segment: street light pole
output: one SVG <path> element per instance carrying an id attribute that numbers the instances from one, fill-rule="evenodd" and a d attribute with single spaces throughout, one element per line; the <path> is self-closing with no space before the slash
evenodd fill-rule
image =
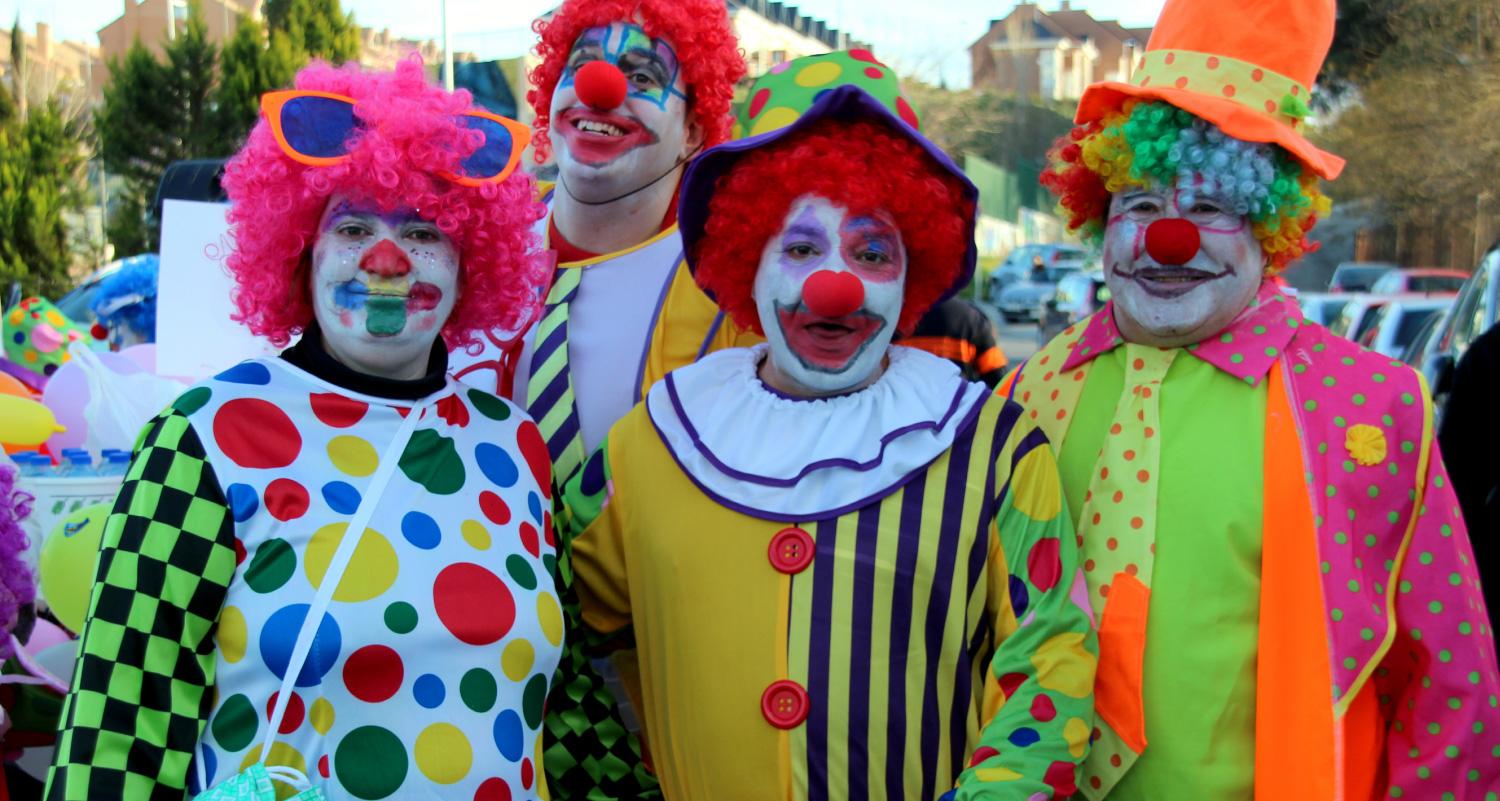
<path id="1" fill-rule="evenodd" d="M 444 53 L 443 59 L 444 67 L 444 81 L 445 89 L 450 92 L 454 90 L 454 72 L 453 57 L 449 34 L 448 4 L 446 0 L 440 0 L 442 24 L 442 45 Z"/>

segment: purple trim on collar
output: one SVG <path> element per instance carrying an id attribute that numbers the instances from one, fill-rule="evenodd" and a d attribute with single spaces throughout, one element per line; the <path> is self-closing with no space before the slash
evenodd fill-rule
<path id="1" fill-rule="evenodd" d="M 681 472 L 704 494 L 723 507 L 748 516 L 775 522 L 812 522 L 839 517 L 850 512 L 879 501 L 901 489 L 912 480 L 930 468 L 931 462 L 919 466 L 888 486 L 870 494 L 861 499 L 834 509 L 803 514 L 789 514 L 759 509 L 730 500 L 715 492 L 706 486 L 684 466 L 680 458 L 671 446 L 659 425 L 651 414 L 648 404 L 647 415 L 663 446 L 671 456 Z M 981 393 L 978 401 L 959 423 L 955 431 L 955 440 L 974 426 L 985 402 L 989 397 L 989 393 Z M 672 378 L 670 372 L 665 380 Z"/>
<path id="2" fill-rule="evenodd" d="M 1253 386 L 1260 385 L 1305 320 L 1299 307 L 1273 283 L 1265 281 L 1261 285 L 1252 304 L 1222 331 L 1185 349 L 1201 360 Z M 1065 361 L 1062 370 L 1069 371 L 1125 343 L 1113 318 L 1114 305 L 1112 300 L 1087 321 L 1087 328 Z"/>
<path id="3" fill-rule="evenodd" d="M 672 374 L 668 373 L 664 379 L 666 391 L 679 420 L 698 451 L 720 472 L 739 480 L 764 486 L 785 488 L 797 485 L 801 480 L 816 470 L 839 467 L 865 473 L 881 465 L 888 444 L 901 437 L 922 430 L 941 431 L 957 411 L 971 382 L 961 381 L 947 410 L 938 421 L 922 421 L 897 428 L 881 437 L 879 454 L 870 461 L 860 462 L 844 458 L 837 458 L 818 460 L 805 465 L 799 473 L 787 479 L 765 477 L 732 468 L 717 457 L 705 444 L 685 413 L 678 396 Z M 980 393 L 976 404 L 967 416 L 971 417 L 983 404 L 989 393 Z"/>

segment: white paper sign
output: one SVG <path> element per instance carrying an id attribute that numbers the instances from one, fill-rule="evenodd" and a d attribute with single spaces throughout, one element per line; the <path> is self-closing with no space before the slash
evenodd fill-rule
<path id="1" fill-rule="evenodd" d="M 247 358 L 277 354 L 270 342 L 254 335 L 230 317 L 235 310 L 230 296 L 235 283 L 225 268 L 225 261 L 234 246 L 226 217 L 229 204 L 166 200 L 163 207 L 157 317 L 157 374 L 198 379 L 212 375 Z"/>

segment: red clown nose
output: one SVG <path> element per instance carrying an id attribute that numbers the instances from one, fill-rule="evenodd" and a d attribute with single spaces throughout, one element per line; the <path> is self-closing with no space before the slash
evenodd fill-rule
<path id="1" fill-rule="evenodd" d="M 821 317 L 836 318 L 851 314 L 862 306 L 864 301 L 864 288 L 862 282 L 851 273 L 820 270 L 810 275 L 803 285 L 803 301 L 812 313 Z"/>
<path id="2" fill-rule="evenodd" d="M 383 239 L 362 256 L 359 266 L 362 270 L 383 277 L 395 277 L 407 274 L 412 267 L 405 253 L 388 239 Z"/>
<path id="3" fill-rule="evenodd" d="M 1197 226 L 1187 220 L 1180 218 L 1164 218 L 1154 222 L 1146 229 L 1145 246 L 1148 254 L 1161 265 L 1183 265 L 1190 261 L 1200 250 L 1200 236 Z"/>
<path id="4" fill-rule="evenodd" d="M 580 101 L 595 109 L 606 110 L 617 108 L 623 103 L 627 93 L 627 81 L 622 71 L 614 65 L 601 61 L 592 61 L 578 69 L 574 78 L 575 92 Z"/>

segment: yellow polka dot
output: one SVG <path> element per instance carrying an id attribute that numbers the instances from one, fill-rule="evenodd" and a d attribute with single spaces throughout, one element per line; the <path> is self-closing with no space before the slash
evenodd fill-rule
<path id="1" fill-rule="evenodd" d="M 398 559 L 394 549 L 385 537 L 372 529 L 366 529 L 342 578 L 334 593 L 334 600 L 342 602 L 358 602 L 372 599 L 384 593 L 395 583 L 398 571 Z M 314 533 L 308 545 L 304 559 L 304 570 L 314 589 L 319 587 L 331 560 L 347 529 L 347 523 L 336 523 L 323 527 Z"/>
<path id="2" fill-rule="evenodd" d="M 1076 758 L 1082 758 L 1086 752 L 1091 734 L 1091 727 L 1083 719 L 1074 717 L 1065 724 L 1063 734 L 1068 746 L 1070 755 Z"/>
<path id="3" fill-rule="evenodd" d="M 13 326 L 19 326 L 24 320 L 24 313 L 18 308 L 12 311 L 9 317 L 9 324 Z"/>
<path id="4" fill-rule="evenodd" d="M 1033 520 L 1044 522 L 1052 521 L 1061 511 L 1062 496 L 1057 467 L 1050 448 L 1045 446 L 1035 448 L 1022 458 L 1012 475 L 1012 489 L 1015 508 Z"/>
<path id="5" fill-rule="evenodd" d="M 270 757 L 266 762 L 267 766 L 282 766 L 292 768 L 306 775 L 307 771 L 307 764 L 304 757 L 297 750 L 286 743 L 277 741 L 270 748 Z M 259 761 L 262 745 L 258 743 L 246 754 L 240 766 L 241 772 Z M 277 798 L 289 798 L 296 793 L 290 786 L 277 782 L 273 777 Z"/>
<path id="6" fill-rule="evenodd" d="M 45 312 L 46 321 L 56 328 L 62 328 L 68 325 L 67 319 L 61 315 L 57 310 L 49 310 Z"/>
<path id="7" fill-rule="evenodd" d="M 535 650 L 529 641 L 522 639 L 518 639 L 507 645 L 502 654 L 502 668 L 505 675 L 512 680 L 519 683 L 527 679 L 535 660 Z"/>
<path id="8" fill-rule="evenodd" d="M 551 797 L 545 780 L 545 776 L 542 771 L 538 771 L 537 785 L 536 790 L 542 801 L 550 801 Z M 533 765 L 543 765 L 543 737 L 539 732 L 534 747 Z"/>
<path id="9" fill-rule="evenodd" d="M 331 703 L 324 698 L 321 697 L 314 701 L 308 712 L 308 719 L 315 731 L 322 735 L 326 735 L 333 725 L 335 718 L 335 711 Z"/>
<path id="10" fill-rule="evenodd" d="M 220 655 L 230 664 L 237 663 L 244 657 L 247 645 L 248 633 L 246 620 L 241 610 L 233 606 L 225 606 L 221 613 L 216 637 Z"/>
<path id="11" fill-rule="evenodd" d="M 561 645 L 563 632 L 563 622 L 560 608 L 556 600 L 550 593 L 543 591 L 538 593 L 537 602 L 537 613 L 542 630 L 548 641 L 553 645 Z"/>
<path id="12" fill-rule="evenodd" d="M 330 460 L 337 469 L 351 476 L 360 477 L 371 475 L 376 470 L 378 463 L 378 456 L 374 447 L 364 439 L 349 435 L 344 435 L 335 438 L 328 443 L 327 452 Z"/>
<path id="13" fill-rule="evenodd" d="M 834 81 L 841 75 L 843 68 L 841 64 L 829 60 L 809 65 L 798 72 L 794 80 L 798 86 L 809 88 L 824 86 Z"/>
<path id="14" fill-rule="evenodd" d="M 1000 782 L 1013 781 L 1022 778 L 1022 775 L 1012 770 L 1005 768 L 981 768 L 974 771 L 974 779 L 983 782 Z"/>
<path id="15" fill-rule="evenodd" d="M 28 362 L 35 363 L 39 357 L 37 352 L 33 350 L 27 350 L 24 354 L 24 359 Z"/>
<path id="16" fill-rule="evenodd" d="M 60 363 L 67 363 L 71 358 L 71 353 L 64 351 L 61 355 Z"/>
<path id="17" fill-rule="evenodd" d="M 472 519 L 464 521 L 461 525 L 461 532 L 464 539 L 471 547 L 481 551 L 489 549 L 492 543 L 491 536 L 487 529 L 480 523 Z"/>
<path id="18" fill-rule="evenodd" d="M 1045 689 L 1076 698 L 1085 698 L 1092 692 L 1096 668 L 1096 657 L 1084 648 L 1085 634 L 1070 632 L 1053 636 L 1038 649 L 1031 659 L 1036 671 L 1038 683 Z"/>
<path id="19" fill-rule="evenodd" d="M 751 136 L 759 135 L 785 127 L 796 121 L 800 116 L 799 112 L 787 107 L 778 107 L 764 111 L 754 124 L 750 132 Z"/>
<path id="20" fill-rule="evenodd" d="M 446 785 L 455 783 L 468 776 L 473 760 L 472 748 L 466 736 L 454 725 L 447 723 L 436 723 L 429 726 L 418 735 L 414 748 L 415 760 L 420 771 L 434 783 Z"/>

